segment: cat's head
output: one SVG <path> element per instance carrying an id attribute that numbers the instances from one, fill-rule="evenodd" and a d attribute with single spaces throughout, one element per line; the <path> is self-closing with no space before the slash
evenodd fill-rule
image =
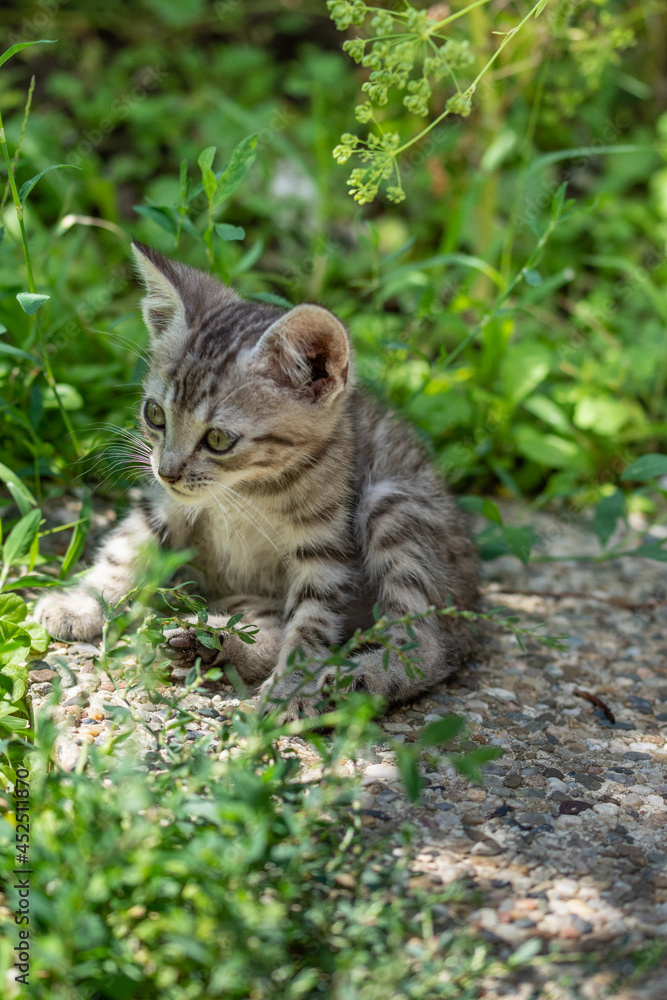
<path id="1" fill-rule="evenodd" d="M 172 260 L 136 241 L 132 250 L 147 292 L 141 307 L 150 336 L 149 359 L 140 416 L 146 438 L 152 446 L 152 466 L 155 477 L 175 500 L 196 505 L 208 503 L 218 484 L 230 487 L 239 482 L 277 477 L 307 461 L 333 434 L 350 382 L 350 344 L 344 327 L 328 310 L 307 303 L 289 310 L 243 299 L 212 276 Z"/>

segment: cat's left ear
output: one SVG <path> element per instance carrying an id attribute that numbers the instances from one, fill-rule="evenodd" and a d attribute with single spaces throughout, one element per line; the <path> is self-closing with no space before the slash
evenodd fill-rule
<path id="1" fill-rule="evenodd" d="M 303 304 L 293 308 L 266 330 L 255 349 L 258 360 L 264 361 L 265 372 L 281 385 L 300 390 L 314 401 L 334 398 L 345 388 L 348 378 L 350 358 L 349 340 L 345 328 L 335 316 L 324 308 L 310 304 Z"/>
<path id="2" fill-rule="evenodd" d="M 181 275 L 178 263 L 165 257 L 157 251 L 135 240 L 132 247 L 136 265 L 147 290 L 147 294 L 141 303 L 144 320 L 151 336 L 154 341 L 160 340 L 177 321 L 185 322 L 185 308 L 183 299 L 180 293 Z"/>

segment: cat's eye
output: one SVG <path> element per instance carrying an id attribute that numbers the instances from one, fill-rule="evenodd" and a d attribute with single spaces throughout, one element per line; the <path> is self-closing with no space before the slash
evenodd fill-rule
<path id="1" fill-rule="evenodd" d="M 207 447 L 212 451 L 221 454 L 230 450 L 238 439 L 235 435 L 229 433 L 221 429 L 211 429 L 206 434 L 204 440 Z"/>
<path id="2" fill-rule="evenodd" d="M 148 400 L 145 405 L 144 414 L 148 424 L 156 428 L 164 428 L 166 423 L 166 416 L 164 410 L 153 400 Z"/>

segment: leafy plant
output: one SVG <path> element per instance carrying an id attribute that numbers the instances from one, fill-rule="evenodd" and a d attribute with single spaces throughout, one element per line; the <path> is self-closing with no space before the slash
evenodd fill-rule
<path id="1" fill-rule="evenodd" d="M 188 182 L 188 165 L 186 160 L 182 161 L 180 169 L 180 201 L 172 206 L 156 205 L 150 202 L 146 205 L 135 206 L 135 211 L 151 219 L 164 229 L 174 234 L 177 249 L 184 227 L 190 236 L 203 240 L 206 246 L 209 263 L 215 265 L 213 241 L 214 233 L 224 241 L 242 240 L 246 234 L 243 228 L 226 223 L 215 223 L 221 207 L 234 193 L 250 169 L 256 156 L 257 135 L 246 137 L 234 150 L 226 167 L 216 173 L 212 168 L 217 148 L 211 145 L 202 151 L 197 160 L 203 181 L 190 190 Z M 195 218 L 202 212 L 202 201 L 206 212 L 206 227 L 201 234 L 191 216 Z"/>
<path id="2" fill-rule="evenodd" d="M 384 184 L 389 201 L 401 202 L 404 198 L 398 158 L 451 115 L 469 116 L 472 109 L 472 101 L 480 82 L 506 46 L 529 20 L 540 15 L 549 1 L 540 0 L 516 26 L 508 30 L 495 52 L 467 86 L 462 86 L 461 79 L 472 74 L 471 68 L 476 61 L 468 39 L 457 40 L 444 31 L 454 22 L 489 0 L 479 0 L 440 19 L 429 11 L 420 10 L 405 2 L 405 10 L 386 9 L 368 5 L 360 0 L 328 0 L 327 5 L 337 28 L 344 31 L 351 25 L 361 27 L 369 17 L 372 37 L 348 39 L 342 46 L 356 62 L 371 70 L 369 77 L 361 87 L 369 99 L 355 107 L 355 117 L 359 123 L 375 123 L 379 134 L 369 133 L 365 139 L 346 132 L 332 154 L 338 163 L 343 164 L 355 155 L 364 165 L 353 170 L 348 181 L 352 197 L 361 204 L 372 201 Z M 387 105 L 391 87 L 405 93 L 401 103 L 412 115 L 428 117 L 434 84 L 441 84 L 446 77 L 454 93 L 446 100 L 445 109 L 414 137 L 402 142 L 398 132 L 387 132 L 377 119 L 378 110 Z"/>

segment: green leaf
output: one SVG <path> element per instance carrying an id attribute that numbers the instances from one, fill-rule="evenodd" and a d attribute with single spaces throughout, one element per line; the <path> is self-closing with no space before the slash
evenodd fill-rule
<path id="1" fill-rule="evenodd" d="M 30 636 L 32 644 L 30 650 L 39 653 L 45 653 L 50 643 L 50 638 L 47 632 L 39 623 L 32 621 L 23 621 L 22 626 Z"/>
<path id="2" fill-rule="evenodd" d="M 236 190 L 247 174 L 256 157 L 257 135 L 255 134 L 245 139 L 234 149 L 229 164 L 218 178 L 214 201 L 214 205 L 219 205 L 221 201 L 228 199 Z"/>
<path id="3" fill-rule="evenodd" d="M 0 55 L 0 66 L 2 66 L 7 60 L 20 51 L 30 46 L 38 44 L 54 44 L 57 40 L 41 39 L 22 43 L 18 43 L 12 46 Z"/>
<path id="4" fill-rule="evenodd" d="M 457 498 L 458 505 L 465 510 L 478 514 L 497 524 L 503 524 L 502 516 L 497 506 L 493 501 L 479 497 L 471 496 L 462 496 Z"/>
<path id="5" fill-rule="evenodd" d="M 520 527 L 508 525 L 502 525 L 499 529 L 501 536 L 506 543 L 511 553 L 521 560 L 524 564 L 528 564 L 531 550 L 537 539 L 537 535 L 532 527 Z"/>
<path id="6" fill-rule="evenodd" d="M 256 640 L 253 635 L 243 631 L 236 632 L 238 638 L 242 641 L 247 644 L 255 644 Z"/>
<path id="7" fill-rule="evenodd" d="M 414 745 L 410 745 L 403 744 L 397 746 L 396 755 L 396 764 L 401 774 L 408 797 L 413 801 L 417 801 L 424 782 L 418 770 L 418 748 Z"/>
<path id="8" fill-rule="evenodd" d="M 245 228 L 225 223 L 215 225 L 214 229 L 217 235 L 222 239 L 226 241 L 233 241 L 245 239 Z"/>
<path id="9" fill-rule="evenodd" d="M 667 549 L 663 548 L 658 545 L 652 545 L 648 544 L 637 547 L 632 554 L 636 556 L 640 556 L 653 559 L 657 561 L 667 562 Z"/>
<path id="10" fill-rule="evenodd" d="M 289 309 L 293 308 L 293 303 L 282 296 L 271 292 L 259 292 L 248 295 L 247 298 Z"/>
<path id="11" fill-rule="evenodd" d="M 264 249 L 264 240 L 260 237 L 253 245 L 243 256 L 239 262 L 232 268 L 232 276 L 235 277 L 251 269 L 259 259 Z"/>
<path id="12" fill-rule="evenodd" d="M 543 943 L 541 937 L 532 937 L 524 941 L 506 960 L 509 967 L 515 969 L 529 964 L 536 955 L 540 952 Z"/>
<path id="13" fill-rule="evenodd" d="M 72 411 L 81 409 L 84 405 L 84 401 L 82 396 L 74 386 L 64 383 L 57 383 L 56 389 L 60 403 L 65 410 Z M 45 409 L 54 409 L 58 408 L 58 403 L 52 386 L 46 386 L 43 392 L 43 405 Z"/>
<path id="14" fill-rule="evenodd" d="M 482 515 L 491 521 L 501 525 L 503 524 L 503 520 L 497 505 L 489 499 L 484 499 L 482 506 Z"/>
<path id="15" fill-rule="evenodd" d="M 219 637 L 208 632 L 203 629 L 196 629 L 195 634 L 198 641 L 204 646 L 211 649 L 221 649 L 221 646 Z"/>
<path id="16" fill-rule="evenodd" d="M 593 520 L 593 529 L 603 547 L 606 545 L 614 531 L 619 518 L 623 517 L 625 509 L 625 496 L 619 489 L 610 495 L 604 497 L 596 504 Z"/>
<path id="17" fill-rule="evenodd" d="M 544 167 L 560 161 L 571 159 L 586 159 L 603 155 L 609 155 L 641 153 L 655 153 L 655 146 L 636 144 L 619 143 L 608 146 L 585 146 L 554 151 L 535 158 L 526 169 L 527 176 L 540 170 Z M 562 209 L 566 184 L 562 184 L 556 193 L 554 200 L 559 199 L 556 207 Z"/>
<path id="18" fill-rule="evenodd" d="M 68 168 L 81 170 L 81 168 L 72 164 L 52 164 L 44 169 L 38 174 L 24 183 L 19 192 L 19 201 L 22 206 L 31 192 L 41 178 L 47 173 L 53 170 L 64 169 Z"/>
<path id="19" fill-rule="evenodd" d="M 40 509 L 33 509 L 21 518 L 14 526 L 3 546 L 2 554 L 5 572 L 10 568 L 14 561 L 27 552 L 34 538 L 38 532 L 42 515 Z"/>
<path id="20" fill-rule="evenodd" d="M 517 424 L 514 431 L 516 447 L 520 454 L 542 466 L 557 469 L 564 468 L 581 470 L 587 467 L 587 455 L 576 442 L 553 434 L 544 434 L 525 424 Z"/>
<path id="21" fill-rule="evenodd" d="M 145 217 L 151 220 L 161 228 L 172 235 L 176 233 L 178 224 L 174 216 L 173 210 L 166 206 L 142 205 L 136 205 L 132 207 L 136 213 Z"/>
<path id="22" fill-rule="evenodd" d="M 468 267 L 485 275 L 500 288 L 504 287 L 505 281 L 499 271 L 482 258 L 463 253 L 454 252 L 450 253 L 439 254 L 407 264 L 389 272 L 383 280 L 385 285 L 402 277 L 407 277 L 416 271 L 434 268 L 440 269 L 449 265 Z"/>
<path id="23" fill-rule="evenodd" d="M 503 750 L 498 747 L 486 746 L 477 748 L 462 755 L 451 755 L 449 759 L 451 763 L 458 772 L 469 780 L 478 784 L 483 782 L 483 772 L 481 769 L 481 765 L 502 756 Z"/>
<path id="24" fill-rule="evenodd" d="M 202 174 L 202 185 L 208 201 L 212 202 L 218 187 L 218 181 L 215 174 L 212 169 L 212 165 L 216 151 L 216 147 L 210 146 L 203 150 L 197 161 Z"/>
<path id="25" fill-rule="evenodd" d="M 540 394 L 535 394 L 524 400 L 522 404 L 529 412 L 554 428 L 561 434 L 572 435 L 572 428 L 564 410 L 548 396 Z"/>
<path id="26" fill-rule="evenodd" d="M 652 453 L 642 456 L 627 467 L 621 476 L 621 480 L 643 481 L 667 475 L 667 455 Z"/>
<path id="27" fill-rule="evenodd" d="M 28 682 L 29 671 L 26 663 L 5 663 L 0 668 L 2 675 L 11 679 L 12 683 L 11 699 L 12 703 L 16 704 L 24 697 Z M 0 664 L 2 661 L 2 657 L 0 652 Z"/>
<path id="28" fill-rule="evenodd" d="M 532 393 L 548 374 L 552 363 L 552 352 L 540 342 L 535 340 L 528 340 L 510 344 L 506 351 L 501 364 L 501 376 L 503 381 L 504 393 L 507 399 L 516 404 Z"/>
<path id="29" fill-rule="evenodd" d="M 422 746 L 439 746 L 452 740 L 461 731 L 465 724 L 465 718 L 452 714 L 430 724 L 421 732 L 417 741 Z"/>
<path id="30" fill-rule="evenodd" d="M 8 730 L 13 731 L 17 731 L 28 728 L 28 720 L 15 714 L 17 707 L 4 703 L 0 703 L 0 727 L 4 727 Z"/>
<path id="31" fill-rule="evenodd" d="M 27 352 L 13 346 L 13 345 L 0 342 L 0 353 L 21 357 L 27 360 L 41 368 L 42 366 L 42 362 L 34 356 Z"/>
<path id="32" fill-rule="evenodd" d="M 0 618 L 15 624 L 22 623 L 27 616 L 28 610 L 25 600 L 18 595 L 3 593 L 0 597 Z"/>
<path id="33" fill-rule="evenodd" d="M 538 287 L 542 285 L 543 281 L 542 277 L 539 272 L 533 269 L 526 269 L 523 273 L 523 278 L 526 283 L 527 284 L 532 287 Z"/>
<path id="34" fill-rule="evenodd" d="M 30 423 L 19 410 L 2 397 L 0 397 L 0 410 L 20 426 L 29 432 L 30 432 Z"/>
<path id="35" fill-rule="evenodd" d="M 4 620 L 0 620 L 0 664 L 3 670 L 6 665 L 25 663 L 31 648 L 31 638 L 28 632 L 20 625 Z"/>
<path id="36" fill-rule="evenodd" d="M 29 587 L 32 588 L 41 588 L 53 586 L 54 582 L 54 578 L 45 574 L 39 574 L 29 574 L 12 581 L 4 583 L 3 590 L 6 592 Z"/>
<path id="37" fill-rule="evenodd" d="M 598 435 L 613 439 L 624 426 L 631 421 L 636 414 L 636 405 L 627 400 L 617 399 L 605 394 L 600 394 L 583 397 L 577 404 L 573 416 L 573 421 L 576 426 L 585 430 L 591 430 Z"/>
<path id="38" fill-rule="evenodd" d="M 33 293 L 18 293 L 16 297 L 23 310 L 29 315 L 34 315 L 44 303 L 50 299 L 49 295 Z"/>
<path id="39" fill-rule="evenodd" d="M 80 517 L 75 527 L 59 573 L 60 580 L 66 578 L 81 556 L 91 524 L 93 510 L 91 497 L 87 494 L 82 503 Z"/>

